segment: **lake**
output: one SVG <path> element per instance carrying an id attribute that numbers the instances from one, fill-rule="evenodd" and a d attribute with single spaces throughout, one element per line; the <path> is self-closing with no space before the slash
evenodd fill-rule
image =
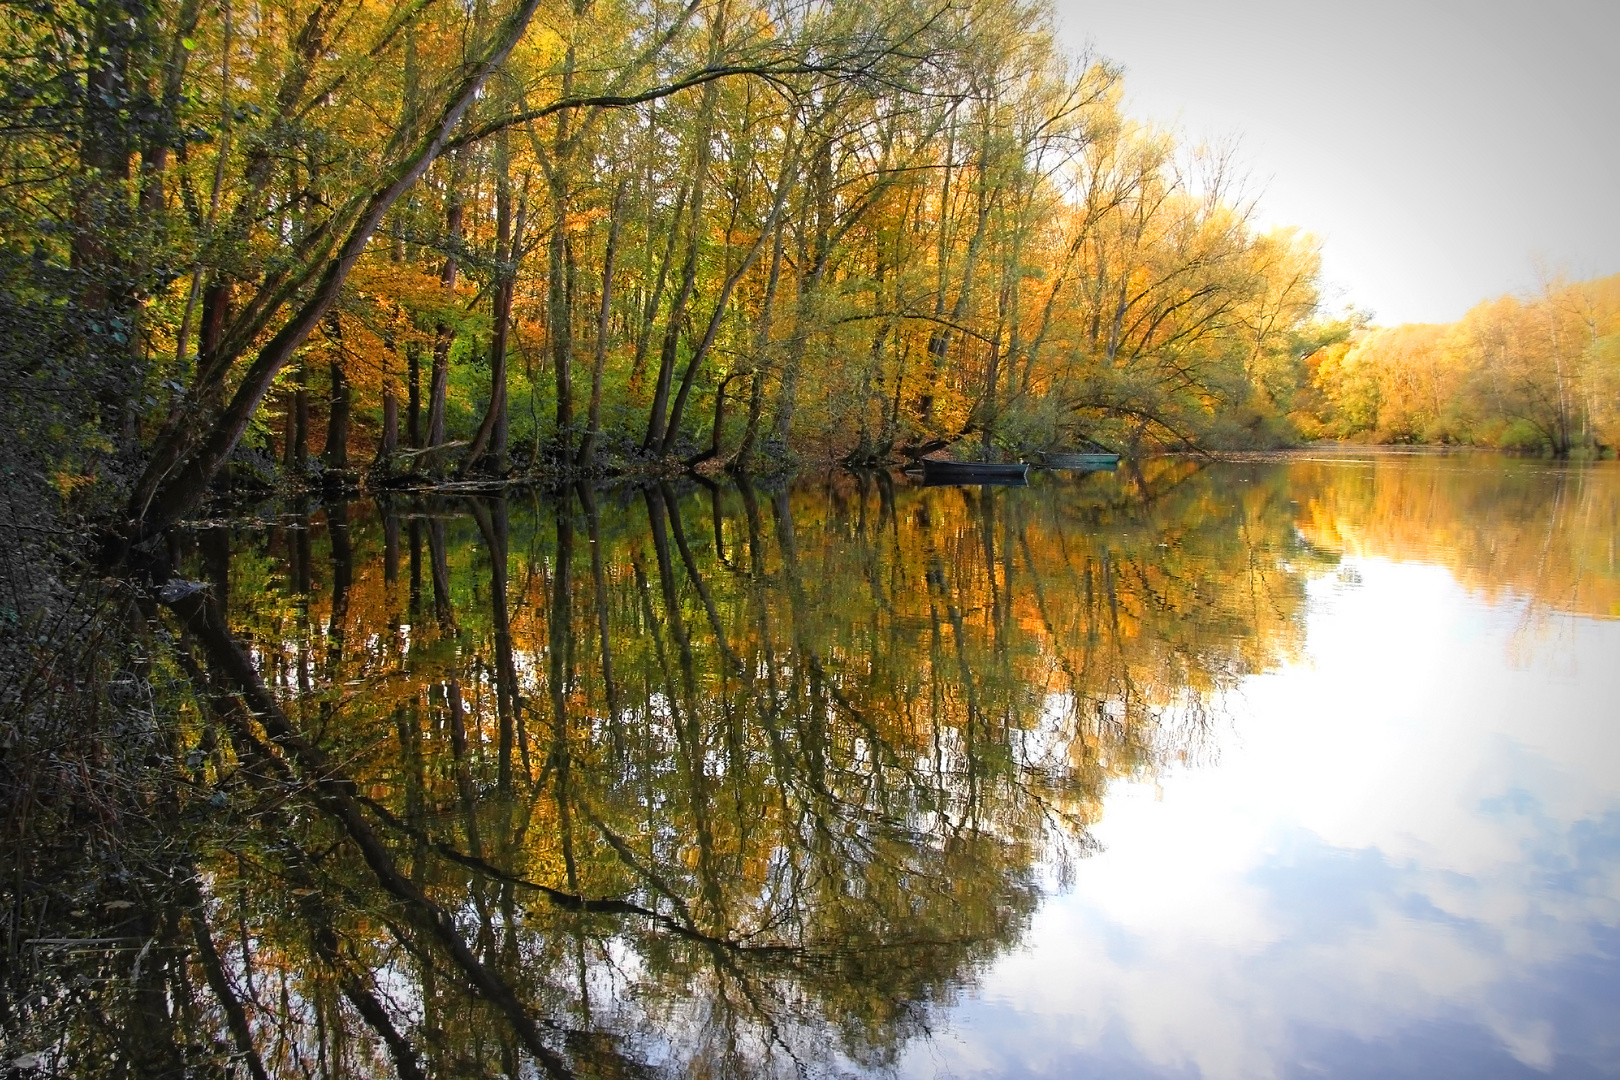
<path id="1" fill-rule="evenodd" d="M 726 483 L 266 508 L 259 516 L 195 527 L 175 541 L 187 577 L 207 584 L 274 703 L 186 716 L 183 734 L 201 830 L 197 907 L 184 936 L 193 1003 L 245 1076 L 1512 1077 L 1620 1076 L 1620 469 L 1470 455 L 1305 454 L 1269 461 L 1154 460 L 1115 472 L 1035 475 L 1027 488 L 925 487 L 885 475 L 830 474 L 771 489 Z"/>

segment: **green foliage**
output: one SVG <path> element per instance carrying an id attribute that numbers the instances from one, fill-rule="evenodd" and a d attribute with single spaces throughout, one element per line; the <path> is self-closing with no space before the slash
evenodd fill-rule
<path id="1" fill-rule="evenodd" d="M 1547 440 L 1542 432 L 1527 420 L 1520 419 L 1507 422 L 1493 438 L 1494 445 L 1502 449 L 1513 451 L 1541 453 L 1549 449 Z"/>

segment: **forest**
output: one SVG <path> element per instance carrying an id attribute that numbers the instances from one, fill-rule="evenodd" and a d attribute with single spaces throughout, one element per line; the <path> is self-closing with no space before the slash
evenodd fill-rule
<path id="1" fill-rule="evenodd" d="M 952 446 L 987 457 L 1093 440 L 1121 449 L 1272 443 L 1290 436 L 1286 414 L 1314 346 L 1317 258 L 1312 241 L 1290 230 L 1259 232 L 1232 155 L 1185 145 L 1122 114 L 1120 73 L 1105 60 L 1065 53 L 1041 5 L 952 0 L 849 3 L 385 4 L 331 0 L 247 5 L 111 1 L 4 7 L 8 58 L 0 219 L 5 238 L 6 362 L 14 423 L 60 492 L 105 489 L 137 537 L 186 514 L 211 485 L 325 477 L 328 484 L 523 474 L 562 476 L 704 465 L 759 471 L 801 459 L 880 465 Z"/>
<path id="2" fill-rule="evenodd" d="M 87 0 L 0 6 L 8 60 L 0 119 L 3 406 L 18 504 L 94 518 L 128 540 L 154 535 L 222 486 L 351 488 L 523 476 L 557 479 L 700 469 L 766 473 L 806 461 L 882 467 L 934 452 L 993 459 L 1096 443 L 1131 455 L 1162 450 L 1268 447 L 1324 438 L 1479 445 L 1556 454 L 1603 451 L 1620 437 L 1620 287 L 1613 278 L 1484 303 L 1456 325 L 1378 328 L 1322 311 L 1316 241 L 1292 229 L 1260 230 L 1240 162 L 1231 151 L 1191 146 L 1122 112 L 1122 74 L 1104 58 L 1065 52 L 1042 4 L 934 3 L 410 3 Z"/>
<path id="3" fill-rule="evenodd" d="M 1505 296 L 1479 304 L 1454 324 L 1414 324 L 1388 328 L 1360 326 L 1306 358 L 1307 378 L 1294 419 L 1301 436 L 1373 442 L 1467 445 L 1562 457 L 1611 455 L 1620 441 L 1620 279 L 1619 275 L 1581 283 L 1551 282 L 1530 298 Z"/>
<path id="4" fill-rule="evenodd" d="M 1240 463 L 1211 466 L 1207 453 L 1330 439 L 1467 444 L 1565 456 L 1600 454 L 1620 441 L 1620 277 L 1484 304 L 1454 326 L 1381 328 L 1324 311 L 1317 241 L 1296 229 L 1264 227 L 1240 158 L 1129 117 L 1117 65 L 1068 50 L 1037 0 L 0 0 L 0 866 L 0 1072 L 19 1072 L 48 1032 L 68 1075 L 638 1075 L 647 1035 L 691 1015 L 694 984 L 718 1003 L 669 1058 L 746 1076 L 756 1060 L 797 1076 L 816 1055 L 883 1064 L 961 973 L 1016 942 L 1037 898 L 1033 866 L 1059 848 L 1080 857 L 1105 784 L 1199 756 L 1229 691 L 1301 649 L 1309 584 L 1348 550 L 1402 551 L 1403 508 L 1499 500 L 1548 529 L 1609 512 L 1611 497 L 1573 482 L 1553 506 L 1526 476 L 1342 483 Z M 934 453 L 987 461 L 1101 446 L 1125 455 L 1118 473 L 1039 478 L 1022 502 L 992 490 L 922 491 L 889 468 Z M 1576 593 L 1590 610 L 1616 610 L 1611 550 L 1573 531 L 1565 548 L 1489 551 L 1531 595 Z M 596 1014 L 591 979 L 621 979 L 635 957 L 644 1013 Z M 1458 571 L 1483 574 L 1476 545 L 1458 527 Z"/>

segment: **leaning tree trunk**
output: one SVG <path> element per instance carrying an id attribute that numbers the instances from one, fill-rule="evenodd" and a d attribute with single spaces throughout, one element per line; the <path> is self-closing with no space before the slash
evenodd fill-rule
<path id="1" fill-rule="evenodd" d="M 208 426 L 199 446 L 180 460 L 167 454 L 163 446 L 153 447 L 153 463 L 168 457 L 177 467 L 160 469 L 136 487 L 155 492 L 147 502 L 131 502 L 129 525 L 121 532 L 124 541 L 140 541 L 169 525 L 199 501 L 240 440 L 277 375 L 338 298 L 341 289 L 390 207 L 411 188 L 448 144 L 451 133 L 486 82 L 522 36 L 539 5 L 539 0 L 524 0 L 496 34 L 480 62 L 471 66 L 427 131 L 407 146 L 371 192 L 359 194 L 337 217 L 351 223 L 334 256 L 327 263 L 314 290 L 290 320 L 265 343 L 242 376 L 228 405 Z M 221 369 L 217 378 L 224 380 L 230 371 Z"/>
<path id="2" fill-rule="evenodd" d="M 766 219 L 751 246 L 737 267 L 726 277 L 703 337 L 688 360 L 671 412 L 660 449 L 662 455 L 670 455 L 678 436 L 687 403 L 698 372 L 713 346 L 732 295 L 737 285 L 751 269 L 764 248 L 767 236 L 782 217 L 798 163 L 798 147 L 796 141 L 784 155 L 777 181 L 775 195 Z M 720 392 L 723 399 L 723 385 Z"/>
<path id="3" fill-rule="evenodd" d="M 695 134 L 697 148 L 693 170 L 693 193 L 690 209 L 690 230 L 680 289 L 672 305 L 660 353 L 660 367 L 646 433 L 641 448 L 643 452 L 664 452 L 666 423 L 679 340 L 687 309 L 695 289 L 703 225 L 704 193 L 711 155 L 711 136 L 719 82 L 708 82 L 703 88 Z M 724 37 L 725 29 L 723 17 L 715 23 L 711 43 L 711 58 L 717 52 Z"/>

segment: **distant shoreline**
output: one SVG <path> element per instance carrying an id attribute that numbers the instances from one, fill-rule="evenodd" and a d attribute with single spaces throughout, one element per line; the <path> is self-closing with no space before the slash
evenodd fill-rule
<path id="1" fill-rule="evenodd" d="M 1196 453 L 1181 451 L 1165 456 L 1186 457 L 1204 457 L 1224 461 L 1274 461 L 1299 460 L 1322 457 L 1340 461 L 1360 457 L 1386 457 L 1486 455 L 1531 461 L 1571 461 L 1585 463 L 1615 459 L 1586 457 L 1560 459 L 1544 454 L 1529 454 L 1483 446 L 1369 443 L 1327 441 L 1291 447 L 1263 450 L 1214 450 Z"/>

